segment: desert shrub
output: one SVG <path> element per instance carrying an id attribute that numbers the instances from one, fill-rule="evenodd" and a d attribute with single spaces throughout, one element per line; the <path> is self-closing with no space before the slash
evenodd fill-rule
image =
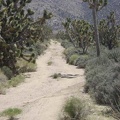
<path id="1" fill-rule="evenodd" d="M 7 78 L 10 79 L 14 76 L 12 71 L 9 67 L 5 66 L 3 67 L 2 68 L 2 72 L 3 70 L 4 76 L 5 74 Z"/>
<path id="2" fill-rule="evenodd" d="M 67 57 L 69 54 L 76 53 L 77 53 L 77 51 L 74 47 L 70 47 L 66 49 L 65 49 L 64 53 Z"/>
<path id="3" fill-rule="evenodd" d="M 85 106 L 83 102 L 84 101 L 79 100 L 81 99 L 75 98 L 74 97 L 69 99 L 68 99 L 65 104 L 63 108 L 63 117 L 62 115 L 61 120 L 85 120 L 86 116 L 87 116 L 87 112 L 88 112 L 85 108 Z"/>
<path id="4" fill-rule="evenodd" d="M 96 66 L 95 68 L 90 70 L 85 73 L 87 82 L 86 83 L 84 87 L 85 92 L 87 93 L 91 90 L 88 89 L 91 88 L 92 80 L 93 82 L 94 77 L 100 73 L 105 72 L 106 71 L 106 67 L 104 66 Z M 87 65 L 87 67 L 88 67 L 88 66 Z"/>
<path id="5" fill-rule="evenodd" d="M 68 35 L 63 31 L 58 31 L 58 32 L 55 37 L 57 38 L 55 39 L 63 39 L 61 40 L 69 39 Z"/>
<path id="6" fill-rule="evenodd" d="M 103 55 L 100 57 L 95 57 L 90 59 L 87 63 L 86 71 L 89 71 L 93 69 L 98 66 L 103 66 L 107 67 L 111 65 L 112 63 L 113 65 L 113 61 L 110 60 L 107 56 Z"/>
<path id="7" fill-rule="evenodd" d="M 6 89 L 5 91 L 6 83 L 0 83 L 0 94 L 6 94 Z"/>
<path id="8" fill-rule="evenodd" d="M 46 51 L 47 45 L 48 44 L 43 43 L 42 44 L 39 40 L 35 45 L 36 51 L 38 55 L 41 55 L 42 54 L 45 49 Z"/>
<path id="9" fill-rule="evenodd" d="M 73 65 L 77 62 L 76 61 L 79 57 L 79 55 L 78 54 L 74 54 L 69 57 L 71 58 L 68 58 L 68 63 L 72 65 Z"/>
<path id="10" fill-rule="evenodd" d="M 116 104 L 117 102 L 117 106 L 119 103 L 118 92 L 115 86 L 115 84 L 116 84 L 120 85 L 120 74 L 119 76 L 120 70 L 120 64 L 112 60 L 114 59 L 110 59 L 106 57 L 108 56 L 102 56 L 98 58 L 94 58 L 90 60 L 88 60 L 88 61 L 86 69 L 86 81 L 87 79 L 84 89 L 85 87 L 85 92 L 89 92 L 93 98 L 94 98 L 97 103 L 102 104 L 106 104 L 110 106 L 111 106 L 111 102 L 115 108 L 115 105 L 117 108 Z"/>
<path id="11" fill-rule="evenodd" d="M 5 87 L 7 83 L 7 78 L 0 69 L 0 94 L 5 94 Z"/>
<path id="12" fill-rule="evenodd" d="M 77 55 L 81 54 L 79 53 L 79 49 L 78 51 L 77 49 L 73 47 L 71 47 L 67 48 L 64 52 L 64 53 L 66 57 L 67 63 L 68 63 L 71 56 L 75 54 L 79 54 Z"/>
<path id="13" fill-rule="evenodd" d="M 116 103 L 115 106 L 112 102 L 110 106 L 112 110 L 112 113 L 114 114 L 112 114 L 115 119 L 116 117 L 116 120 L 120 120 L 120 81 L 118 85 L 118 83 L 116 84 L 115 84 L 114 88 L 115 88 L 117 92 L 116 95 L 118 96 L 118 100 L 116 102 L 116 98 L 114 103 Z"/>
<path id="14" fill-rule="evenodd" d="M 65 48 L 73 47 L 73 44 L 67 40 L 65 40 L 61 42 L 61 45 Z"/>
<path id="15" fill-rule="evenodd" d="M 53 63 L 54 62 L 50 61 L 46 64 L 48 64 L 48 66 L 52 65 Z"/>
<path id="16" fill-rule="evenodd" d="M 31 72 L 35 72 L 36 70 L 36 64 L 32 63 L 27 63 L 26 65 L 21 68 L 20 69 L 20 73 Z"/>
<path id="17" fill-rule="evenodd" d="M 86 65 L 89 58 L 88 55 L 80 55 L 80 57 L 76 60 L 75 65 L 79 67 L 77 68 L 85 68 Z"/>
<path id="18" fill-rule="evenodd" d="M 7 78 L 1 70 L 0 71 L 0 83 L 4 83 L 7 82 Z"/>
<path id="19" fill-rule="evenodd" d="M 120 48 L 115 48 L 117 49 L 114 49 L 108 52 L 107 54 L 108 58 L 114 60 L 116 62 L 120 62 Z"/>
<path id="20" fill-rule="evenodd" d="M 19 73 L 31 72 L 35 72 L 37 67 L 36 64 L 37 63 L 34 63 L 28 62 L 22 59 L 19 59 L 17 62 L 16 66 L 17 66 Z"/>
<path id="21" fill-rule="evenodd" d="M 1 113 L 1 116 L 6 116 L 10 119 L 8 120 L 15 120 L 15 116 L 17 116 L 17 115 L 22 113 L 22 110 L 17 108 L 9 108 L 5 110 Z"/>
<path id="22" fill-rule="evenodd" d="M 64 54 L 66 55 L 70 52 L 68 51 L 73 51 L 74 49 L 74 47 L 69 47 L 68 49 L 67 47 L 64 51 Z"/>
<path id="23" fill-rule="evenodd" d="M 97 103 L 102 104 L 109 104 L 110 100 L 110 93 L 114 92 L 113 91 L 113 87 L 110 85 L 114 82 L 113 77 L 114 75 L 109 74 L 107 71 L 105 73 L 101 72 L 103 73 L 98 74 L 94 77 L 92 83 L 91 81 L 90 89 L 91 87 L 90 92 L 93 93 L 93 97 L 94 97 Z M 112 99 L 114 99 L 113 97 Z"/>
<path id="24" fill-rule="evenodd" d="M 19 84 L 23 82 L 25 78 L 23 75 L 19 75 L 15 77 L 14 77 L 8 81 L 8 87 L 15 87 Z"/>
<path id="25" fill-rule="evenodd" d="M 62 76 L 61 75 L 60 73 L 54 73 L 51 77 L 54 79 L 56 79 Z"/>

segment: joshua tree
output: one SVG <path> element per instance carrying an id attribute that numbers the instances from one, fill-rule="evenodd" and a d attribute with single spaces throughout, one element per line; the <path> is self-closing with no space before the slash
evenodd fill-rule
<path id="1" fill-rule="evenodd" d="M 119 33 L 120 35 L 120 26 L 118 25 L 117 24 L 115 19 L 115 15 L 114 12 L 111 12 L 109 16 L 107 16 L 107 19 L 104 19 L 100 21 L 99 26 L 99 31 L 100 43 L 106 47 L 108 47 L 109 50 L 114 49 L 112 48 L 118 47 L 119 43 L 118 45 L 118 41 L 120 38 Z"/>
<path id="2" fill-rule="evenodd" d="M 94 30 L 95 37 L 94 35 L 96 43 L 97 56 L 100 56 L 100 48 L 99 35 L 98 27 L 97 18 L 97 12 L 101 10 L 103 7 L 107 5 L 107 0 L 83 0 L 84 2 L 88 2 L 89 5 L 92 10 L 93 14 Z"/>
<path id="3" fill-rule="evenodd" d="M 85 54 L 86 54 L 89 46 L 92 41 L 93 37 L 92 39 L 93 33 L 92 26 L 87 22 L 83 20 L 72 20 L 74 21 L 70 20 L 68 22 L 68 18 L 65 23 L 63 23 L 65 30 L 66 28 L 66 33 L 67 33 L 70 39 L 70 42 L 75 46 L 73 47 L 80 48 L 82 49 L 82 53 Z"/>
<path id="4" fill-rule="evenodd" d="M 35 54 L 33 53 L 31 48 L 36 41 L 37 40 L 36 37 L 38 37 L 37 31 L 40 31 L 36 27 L 36 23 L 41 29 L 41 26 L 45 23 L 46 19 L 50 19 L 52 16 L 52 14 L 47 12 L 48 11 L 44 11 L 42 18 L 38 19 L 38 21 L 33 21 L 31 17 L 34 13 L 31 9 L 25 9 L 26 4 L 30 3 L 33 0 L 0 0 L 0 67 L 6 66 L 10 68 L 13 72 L 15 74 L 17 73 L 15 65 L 18 57 L 26 60 L 29 62 L 35 62 Z M 31 54 L 24 54 L 26 50 L 31 52 Z"/>
<path id="5" fill-rule="evenodd" d="M 67 18 L 65 22 L 62 23 L 62 24 L 64 27 L 66 31 L 66 33 L 68 36 L 70 41 L 73 45 L 75 47 L 77 46 L 74 44 L 74 40 L 71 35 L 70 33 L 70 29 L 71 19 L 69 18 Z"/>

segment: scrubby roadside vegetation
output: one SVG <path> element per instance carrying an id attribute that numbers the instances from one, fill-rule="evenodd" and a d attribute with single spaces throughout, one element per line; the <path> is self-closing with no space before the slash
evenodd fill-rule
<path id="1" fill-rule="evenodd" d="M 120 83 L 120 49 L 119 47 L 111 50 L 109 50 L 104 47 L 102 47 L 101 52 L 101 56 L 97 58 L 95 53 L 96 51 L 94 47 L 92 47 L 89 49 L 87 54 L 81 54 L 80 49 L 74 47 L 71 43 L 66 40 L 67 41 L 63 41 L 62 44 L 66 49 L 65 49 L 64 53 L 66 57 L 66 62 L 73 65 L 77 66 L 77 68 L 83 68 L 85 69 L 86 83 L 84 87 L 84 90 L 85 92 L 90 94 L 90 95 L 97 104 L 110 106 L 112 111 L 112 115 L 113 113 L 115 118 L 116 116 L 118 120 L 119 120 L 120 116 L 119 117 L 120 111 L 119 113 L 120 105 Z"/>
<path id="2" fill-rule="evenodd" d="M 8 117 L 8 120 L 15 120 L 16 118 L 15 117 L 23 112 L 21 111 L 23 110 L 16 108 L 9 108 L 5 110 L 1 113 L 0 112 L 0 116 Z"/>
<path id="3" fill-rule="evenodd" d="M 117 24 L 116 21 L 114 12 L 110 12 L 110 16 L 109 14 L 106 19 L 100 20 L 98 24 L 96 23 L 93 25 L 83 20 L 72 20 L 68 17 L 64 23 L 63 21 L 63 25 L 66 31 L 62 31 L 58 32 L 57 36 L 55 36 L 61 40 L 61 45 L 66 48 L 64 52 L 66 59 L 67 63 L 74 65 L 75 65 L 79 68 L 85 68 L 86 82 L 84 89 L 85 92 L 90 94 L 91 97 L 97 104 L 104 105 L 111 107 L 111 114 L 118 120 L 120 119 L 120 25 Z M 97 15 L 98 10 L 97 9 L 99 6 L 96 5 L 96 8 L 94 8 L 96 3 L 98 2 L 97 0 L 93 2 L 93 3 L 88 0 L 86 0 L 90 5 L 94 4 L 94 6 L 89 7 L 93 10 L 94 10 L 96 9 L 96 14 L 94 13 L 92 14 Z M 106 5 L 106 1 L 102 0 L 98 5 Z M 95 35 L 95 32 L 97 28 L 97 32 Z M 96 52 L 97 50 L 97 54 L 96 56 Z M 95 22 L 95 18 L 94 21 L 92 22 Z M 99 32 L 99 37 L 98 35 Z"/>
<path id="4" fill-rule="evenodd" d="M 51 36 L 52 32 L 51 28 L 47 25 L 46 21 L 52 17 L 52 13 L 49 12 L 45 10 L 44 9 L 42 17 L 35 20 L 33 19 L 34 13 L 30 8 L 26 8 L 27 4 L 31 3 L 31 0 L 5 0 L 1 0 L 0 3 L 0 94 L 5 92 L 3 92 L 5 87 L 6 88 L 7 88 L 11 86 L 15 86 L 23 81 L 24 81 L 24 77 L 21 73 L 30 72 L 34 72 L 36 69 L 36 61 L 37 57 L 43 53 L 43 52 L 47 47 L 49 43 L 49 37 Z"/>
<path id="5" fill-rule="evenodd" d="M 63 111 L 60 117 L 60 120 L 85 120 L 90 113 L 90 111 L 89 106 L 88 106 L 82 101 L 78 98 L 72 97 L 73 98 L 69 98 L 65 103 L 63 109 Z"/>

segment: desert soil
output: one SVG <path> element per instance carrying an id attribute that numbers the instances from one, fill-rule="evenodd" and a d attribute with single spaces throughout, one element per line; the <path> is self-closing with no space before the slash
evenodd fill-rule
<path id="1" fill-rule="evenodd" d="M 23 111 L 21 115 L 19 117 L 21 118 L 18 120 L 57 120 L 63 104 L 65 100 L 69 97 L 74 95 L 81 91 L 82 91 L 84 83 L 84 70 L 80 69 L 76 69 L 76 68 L 77 67 L 66 64 L 66 62 L 63 55 L 64 48 L 59 45 L 61 44 L 56 42 L 52 41 L 51 40 L 51 44 L 44 54 L 37 59 L 37 68 L 36 72 L 28 73 L 27 72 L 25 83 L 23 83 L 15 88 L 11 88 L 7 91 L 6 95 L 0 95 L 0 111 L 2 111 L 8 108 L 12 108 L 14 107 L 21 108 Z M 54 74 L 55 73 L 60 73 L 64 75 L 70 74 L 72 75 L 76 75 L 75 77 L 70 79 L 68 78 L 60 78 L 54 79 L 50 76 Z M 48 65 L 50 61 L 51 65 Z M 3 120 L 3 118 L 0 118 L 0 120 Z"/>
<path id="2" fill-rule="evenodd" d="M 59 116 L 59 112 L 60 114 L 63 106 L 68 97 L 77 96 L 79 95 L 82 99 L 89 99 L 88 95 L 84 94 L 83 92 L 83 88 L 85 81 L 84 70 L 82 69 L 78 69 L 74 66 L 70 65 L 67 64 L 63 54 L 64 49 L 60 44 L 60 43 L 53 41 L 51 41 L 51 43 L 45 53 L 39 57 L 38 56 L 37 63 L 37 68 L 36 72 L 28 73 L 25 75 L 27 76 L 25 82 L 14 88 L 12 88 L 8 89 L 6 95 L 0 95 L 0 112 L 8 108 L 14 108 L 14 107 L 22 109 L 22 114 L 18 116 L 20 120 L 58 120 Z M 71 78 L 60 78 L 54 79 L 50 76 L 56 73 L 60 73 L 64 75 L 76 75 L 75 77 Z M 94 114 L 95 118 L 92 117 L 91 120 L 108 120 L 106 119 L 99 119 L 99 117 L 96 113 Z M 0 120 L 6 120 L 6 118 L 0 118 Z M 49 63 L 53 63 L 50 66 Z"/>

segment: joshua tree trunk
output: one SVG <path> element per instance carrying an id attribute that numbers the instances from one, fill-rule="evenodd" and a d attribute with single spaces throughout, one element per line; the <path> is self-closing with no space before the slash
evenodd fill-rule
<path id="1" fill-rule="evenodd" d="M 96 43 L 97 57 L 101 56 L 100 55 L 100 48 L 99 35 L 98 27 L 97 22 L 97 11 L 95 6 L 93 9 L 93 17 L 94 25 L 94 29 L 95 37 L 94 35 Z"/>

